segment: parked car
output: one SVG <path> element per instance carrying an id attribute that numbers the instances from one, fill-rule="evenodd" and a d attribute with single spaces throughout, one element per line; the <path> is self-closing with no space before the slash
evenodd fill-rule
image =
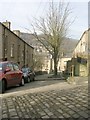
<path id="1" fill-rule="evenodd" d="M 21 86 L 25 85 L 24 84 L 24 77 L 22 72 L 19 68 L 19 66 L 15 63 L 7 61 L 4 62 L 0 62 L 0 90 L 3 94 L 7 88 L 13 86 L 17 85 L 18 84 Z"/>
<path id="2" fill-rule="evenodd" d="M 35 79 L 35 73 L 28 67 L 23 67 L 22 70 L 24 76 L 25 82 L 29 83 L 30 81 L 34 81 Z"/>

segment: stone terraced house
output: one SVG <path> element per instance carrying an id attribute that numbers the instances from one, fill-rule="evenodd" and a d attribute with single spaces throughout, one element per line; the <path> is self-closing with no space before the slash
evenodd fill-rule
<path id="1" fill-rule="evenodd" d="M 6 22 L 0 23 L 0 61 L 12 61 L 20 64 L 21 67 L 25 65 L 28 65 L 29 67 L 33 67 L 33 54 L 34 48 L 23 40 L 24 39 L 20 38 L 19 33 L 20 35 L 20 31 L 14 31 L 16 30 L 12 31 L 10 29 L 10 25 L 11 23 L 7 21 Z"/>
<path id="2" fill-rule="evenodd" d="M 71 75 L 73 71 L 74 76 L 88 76 L 89 74 L 89 68 L 90 64 L 89 66 L 90 60 L 90 46 L 89 42 L 90 34 L 90 29 L 89 29 L 85 31 L 82 35 L 75 48 L 72 54 L 72 58 L 70 62 L 69 60 L 67 63 L 67 69 L 68 73 L 71 73 Z M 73 70 L 72 68 L 73 66 Z"/>

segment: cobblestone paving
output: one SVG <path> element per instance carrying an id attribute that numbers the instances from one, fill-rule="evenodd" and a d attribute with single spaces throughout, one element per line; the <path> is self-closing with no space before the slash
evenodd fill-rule
<path id="1" fill-rule="evenodd" d="M 2 114 L 3 118 L 41 118 L 39 119 L 48 118 L 73 118 L 71 119 L 77 118 L 82 120 L 88 118 L 88 109 L 89 111 L 88 104 L 88 90 L 87 86 L 83 86 L 81 87 L 77 87 L 72 89 L 64 90 L 54 90 L 46 92 L 32 93 L 27 94 L 20 96 L 11 96 L 2 99 Z"/>

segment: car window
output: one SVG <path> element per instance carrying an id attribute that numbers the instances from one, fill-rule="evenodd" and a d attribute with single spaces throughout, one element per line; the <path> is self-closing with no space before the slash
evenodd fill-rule
<path id="1" fill-rule="evenodd" d="M 19 66 L 18 65 L 14 63 L 13 66 L 14 66 L 14 70 L 19 70 Z"/>
<path id="2" fill-rule="evenodd" d="M 32 72 L 32 69 L 30 67 L 30 72 Z"/>
<path id="3" fill-rule="evenodd" d="M 22 68 L 22 71 L 25 72 L 23 73 L 28 72 L 28 68 Z"/>
<path id="4" fill-rule="evenodd" d="M 31 72 L 30 68 L 27 68 L 27 71 L 30 72 Z"/>
<path id="5" fill-rule="evenodd" d="M 28 72 L 30 72 L 30 69 L 28 67 Z"/>
<path id="6" fill-rule="evenodd" d="M 33 69 L 29 68 L 29 71 L 32 72 L 32 70 Z"/>
<path id="7" fill-rule="evenodd" d="M 25 67 L 24 69 L 23 67 L 22 70 L 25 74 L 26 70 Z"/>
<path id="8" fill-rule="evenodd" d="M 11 71 L 15 70 L 13 69 L 13 65 L 10 63 L 9 63 L 5 66 L 11 69 Z"/>

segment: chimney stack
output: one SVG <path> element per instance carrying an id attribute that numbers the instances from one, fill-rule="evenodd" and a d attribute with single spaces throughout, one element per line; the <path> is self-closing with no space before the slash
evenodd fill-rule
<path id="1" fill-rule="evenodd" d="M 6 22 L 3 22 L 3 26 L 4 25 L 9 29 L 11 29 L 11 23 L 10 22 L 6 20 Z"/>
<path id="2" fill-rule="evenodd" d="M 14 33 L 19 37 L 20 37 L 20 31 L 18 30 L 13 30 Z"/>

